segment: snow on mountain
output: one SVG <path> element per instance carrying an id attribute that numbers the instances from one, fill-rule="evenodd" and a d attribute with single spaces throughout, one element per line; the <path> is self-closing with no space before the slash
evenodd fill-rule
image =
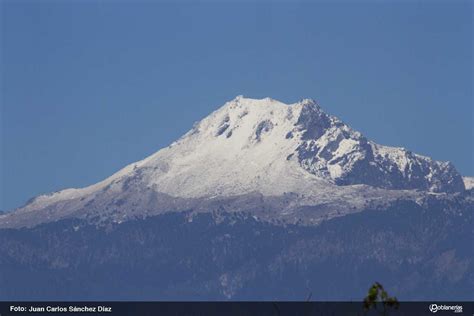
<path id="1" fill-rule="evenodd" d="M 436 192 L 452 192 L 464 190 L 462 178 L 450 163 L 438 162 L 403 149 L 383 146 L 371 142 L 335 117 L 328 115 L 312 100 L 304 100 L 290 106 L 271 99 L 256 100 L 237 97 L 194 126 L 192 130 L 175 143 L 138 164 L 137 168 L 144 168 L 144 181 L 159 191 L 175 196 L 194 197 L 221 195 L 232 195 L 255 191 L 268 195 L 280 195 L 286 192 L 300 192 L 313 193 L 313 186 L 328 182 L 340 185 L 363 184 L 390 189 L 418 189 Z"/>
<path id="2" fill-rule="evenodd" d="M 463 179 L 466 190 L 469 190 L 474 188 L 474 177 L 463 177 Z"/>
<path id="3" fill-rule="evenodd" d="M 459 192 L 465 190 L 462 178 L 450 162 L 439 162 L 401 148 L 382 146 L 370 141 L 335 117 L 325 113 L 313 100 L 306 99 L 290 105 L 268 98 L 257 100 L 239 96 L 194 125 L 191 130 L 169 146 L 144 159 L 128 166 L 101 182 L 82 189 L 68 189 L 47 195 L 38 196 L 25 206 L 14 213 L 23 214 L 42 209 L 47 211 L 47 216 L 54 218 L 56 214 L 71 215 L 83 209 L 95 209 L 101 213 L 111 205 L 126 213 L 133 209 L 156 208 L 165 205 L 167 209 L 193 207 L 198 203 L 230 197 L 259 194 L 265 198 L 295 195 L 292 203 L 288 202 L 284 208 L 291 213 L 297 206 L 330 204 L 335 201 L 357 209 L 369 200 L 380 200 L 415 194 L 406 190 L 418 190 L 430 192 Z"/>

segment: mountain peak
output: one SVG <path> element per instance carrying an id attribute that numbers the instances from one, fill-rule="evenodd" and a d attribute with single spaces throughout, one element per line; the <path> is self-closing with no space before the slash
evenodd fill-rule
<path id="1" fill-rule="evenodd" d="M 438 192 L 453 192 L 465 190 L 462 178 L 452 165 L 436 161 L 403 149 L 379 145 L 369 140 L 336 117 L 324 112 L 314 99 L 305 99 L 290 105 L 270 98 L 254 99 L 239 95 L 199 122 L 187 133 L 176 142 L 144 160 L 124 169 L 112 178 L 123 178 L 139 172 L 144 185 L 162 193 L 180 197 L 226 196 L 257 192 L 267 195 L 279 195 L 285 192 L 305 192 L 312 195 L 322 182 L 342 186 L 363 184 L 384 189 L 414 189 Z"/>
<path id="2" fill-rule="evenodd" d="M 303 98 L 305 99 L 301 99 L 297 104 L 301 104 L 303 106 L 307 106 L 314 107 L 320 109 L 321 109 L 320 105 L 318 104 L 316 100 L 309 98 Z"/>
<path id="3" fill-rule="evenodd" d="M 386 192 L 382 190 L 412 190 L 439 192 L 459 192 L 465 189 L 463 180 L 452 164 L 433 160 L 404 149 L 379 145 L 369 140 L 337 118 L 324 112 L 314 100 L 308 98 L 289 105 L 270 98 L 254 99 L 238 96 L 194 125 L 191 130 L 174 143 L 141 161 L 131 164 L 103 181 L 83 189 L 68 189 L 49 195 L 40 196 L 24 207 L 23 211 L 54 207 L 69 213 L 81 208 L 93 207 L 104 210 L 111 202 L 113 208 L 140 207 L 155 208 L 158 199 L 179 203 L 193 203 L 197 199 L 227 198 L 257 193 L 268 198 L 278 198 L 292 194 L 300 197 L 295 205 L 332 202 L 346 203 L 349 195 L 353 205 L 362 203 L 359 196 L 370 192 Z M 391 196 L 409 193 L 399 192 L 384 193 Z"/>
<path id="4" fill-rule="evenodd" d="M 386 189 L 415 189 L 438 192 L 449 192 L 465 190 L 462 179 L 453 166 L 402 149 L 379 145 L 369 140 L 336 117 L 324 112 L 314 99 L 304 99 L 292 104 L 287 104 L 271 98 L 255 99 L 238 96 L 198 123 L 196 127 L 186 134 L 165 158 L 159 151 L 156 156 L 163 160 L 170 160 L 169 164 L 174 166 L 180 177 L 173 173 L 155 176 L 161 181 L 151 180 L 165 189 L 165 193 L 178 196 L 233 195 L 255 191 L 271 195 L 276 195 L 286 192 L 313 192 L 311 183 L 324 181 L 338 185 L 352 185 L 363 184 Z M 190 175 L 200 181 L 199 185 L 189 180 Z M 287 177 L 286 182 L 275 185 L 282 177 Z M 180 159 L 183 149 L 186 153 L 181 164 Z M 181 176 L 185 182 L 176 183 Z M 175 192 L 175 185 L 179 189 L 179 193 Z M 190 173 L 184 173 L 182 167 Z"/>
<path id="5" fill-rule="evenodd" d="M 304 98 L 295 103 L 289 104 L 284 103 L 280 101 L 268 96 L 263 98 L 255 98 L 247 97 L 243 95 L 238 95 L 231 100 L 228 102 L 241 102 L 246 103 L 244 102 L 255 103 L 259 103 L 263 104 L 269 102 L 275 102 L 288 106 L 292 106 L 297 104 L 306 105 L 314 105 L 319 107 L 319 106 L 316 100 L 311 98 Z"/>

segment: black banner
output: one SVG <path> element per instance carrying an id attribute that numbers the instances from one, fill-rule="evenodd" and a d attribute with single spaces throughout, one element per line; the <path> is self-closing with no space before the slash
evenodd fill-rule
<path id="1" fill-rule="evenodd" d="M 107 316 L 128 315 L 207 316 L 222 315 L 226 316 L 243 315 L 276 316 L 285 315 L 300 316 L 311 315 L 396 315 L 465 315 L 474 316 L 474 302 L 400 302 L 398 308 L 384 306 L 381 304 L 366 311 L 362 302 L 0 302 L 0 316 L 43 315 L 86 315 Z"/>

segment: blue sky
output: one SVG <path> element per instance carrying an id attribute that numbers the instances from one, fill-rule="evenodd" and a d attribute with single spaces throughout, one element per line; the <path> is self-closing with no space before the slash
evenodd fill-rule
<path id="1" fill-rule="evenodd" d="M 314 98 L 328 111 L 381 144 L 401 146 L 439 160 L 451 160 L 463 175 L 474 175 L 473 151 L 472 6 L 469 1 L 331 2 L 209 2 L 193 3 L 86 1 L 63 2 L 57 1 L 2 1 L 1 58 L 2 97 L 1 102 L 1 172 L 0 209 L 6 210 L 22 205 L 30 197 L 68 187 L 81 187 L 101 180 L 129 163 L 143 158 L 165 146 L 188 130 L 192 124 L 237 95 L 259 98 L 268 96 L 288 103 L 304 98 Z"/>

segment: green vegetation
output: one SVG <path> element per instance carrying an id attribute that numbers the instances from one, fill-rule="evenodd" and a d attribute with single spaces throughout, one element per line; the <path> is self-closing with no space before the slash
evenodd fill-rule
<path id="1" fill-rule="evenodd" d="M 396 297 L 390 297 L 381 284 L 376 282 L 369 288 L 367 296 L 364 299 L 364 309 L 367 311 L 373 309 L 380 312 L 381 315 L 387 315 L 388 309 L 398 309 L 399 303 Z M 378 306 L 382 305 L 382 310 L 379 310 Z"/>

